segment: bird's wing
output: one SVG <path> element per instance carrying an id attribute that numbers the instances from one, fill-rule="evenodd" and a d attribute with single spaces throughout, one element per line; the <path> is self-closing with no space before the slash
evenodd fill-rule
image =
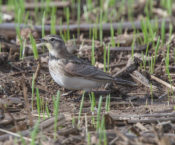
<path id="1" fill-rule="evenodd" d="M 83 62 L 70 61 L 65 65 L 64 70 L 64 71 L 70 75 L 74 76 L 81 77 L 88 79 L 100 81 L 110 81 L 114 79 L 108 74 L 89 64 L 87 64 Z"/>

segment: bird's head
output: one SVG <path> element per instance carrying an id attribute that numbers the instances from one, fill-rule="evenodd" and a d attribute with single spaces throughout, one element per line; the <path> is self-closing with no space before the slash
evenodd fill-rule
<path id="1" fill-rule="evenodd" d="M 67 55 L 68 53 L 67 49 L 66 48 L 64 41 L 62 40 L 60 36 L 56 35 L 48 35 L 46 36 L 41 39 L 41 43 L 47 47 L 49 51 L 49 53 L 50 55 L 55 57 L 57 58 L 61 58 Z"/>

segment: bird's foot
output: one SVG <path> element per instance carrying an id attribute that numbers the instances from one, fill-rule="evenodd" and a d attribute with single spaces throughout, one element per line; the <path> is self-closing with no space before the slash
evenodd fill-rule
<path id="1" fill-rule="evenodd" d="M 76 91 L 69 91 L 61 95 L 63 97 L 71 95 Z"/>

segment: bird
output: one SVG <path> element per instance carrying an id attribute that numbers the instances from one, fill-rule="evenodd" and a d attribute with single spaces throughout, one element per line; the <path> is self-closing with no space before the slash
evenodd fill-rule
<path id="1" fill-rule="evenodd" d="M 68 52 L 67 48 L 64 41 L 63 40 L 59 35 L 46 35 L 46 36 L 40 39 L 40 43 L 45 46 L 46 46 L 49 52 L 49 60 L 48 65 L 50 74 L 54 81 L 60 86 L 66 89 L 71 90 L 79 90 L 90 91 L 95 88 L 98 88 L 108 83 L 115 83 L 125 85 L 123 84 L 134 85 L 136 83 L 125 80 L 119 78 L 113 77 L 109 74 L 103 71 L 92 65 L 86 61 Z"/>

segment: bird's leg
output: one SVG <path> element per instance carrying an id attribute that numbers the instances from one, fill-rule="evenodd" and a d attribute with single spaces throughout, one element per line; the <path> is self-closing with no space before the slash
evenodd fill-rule
<path id="1" fill-rule="evenodd" d="M 61 96 L 65 97 L 63 96 L 68 96 L 73 94 L 73 93 L 77 91 L 75 90 L 71 91 L 73 90 L 69 91 L 61 95 Z"/>
<path id="2" fill-rule="evenodd" d="M 113 83 L 107 83 L 105 86 L 106 91 L 107 90 L 111 90 L 112 84 Z"/>
<path id="3" fill-rule="evenodd" d="M 78 97 L 73 99 L 74 102 L 80 102 L 82 98 L 83 95 L 80 95 Z M 84 97 L 86 98 L 90 96 L 88 95 L 92 92 L 90 91 L 86 91 L 81 93 L 82 94 L 84 93 Z"/>
<path id="4" fill-rule="evenodd" d="M 104 90 L 100 91 L 101 90 L 97 91 L 93 91 L 95 96 L 96 97 L 105 96 L 110 94 L 111 92 L 111 90 Z"/>

